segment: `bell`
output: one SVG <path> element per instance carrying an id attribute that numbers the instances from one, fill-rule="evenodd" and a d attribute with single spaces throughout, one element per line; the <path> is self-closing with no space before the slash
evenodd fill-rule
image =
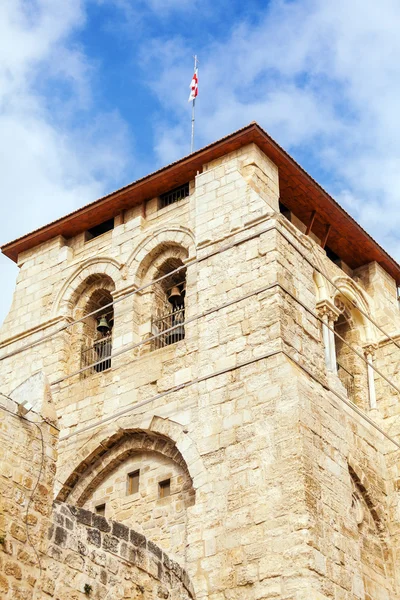
<path id="1" fill-rule="evenodd" d="M 182 296 L 178 286 L 173 286 L 169 295 L 168 300 L 171 304 L 177 304 L 182 300 Z"/>
<path id="2" fill-rule="evenodd" d="M 110 329 L 110 327 L 105 316 L 102 316 L 99 321 L 98 325 L 97 326 L 97 331 L 103 334 L 107 333 Z"/>

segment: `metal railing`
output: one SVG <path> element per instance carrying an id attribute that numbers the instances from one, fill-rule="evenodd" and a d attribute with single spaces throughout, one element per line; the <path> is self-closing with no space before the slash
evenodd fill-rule
<path id="1" fill-rule="evenodd" d="M 189 183 L 187 183 L 166 193 L 160 195 L 159 204 L 159 208 L 163 208 L 172 204 L 188 196 L 189 196 Z"/>
<path id="2" fill-rule="evenodd" d="M 355 397 L 355 380 L 354 375 L 343 366 L 339 363 L 337 363 L 337 373 L 340 380 L 347 392 L 348 398 L 354 401 Z"/>
<path id="3" fill-rule="evenodd" d="M 92 369 L 88 369 L 85 373 L 86 376 L 94 372 L 102 372 L 110 368 L 111 368 L 112 339 L 112 338 L 113 337 L 109 336 L 96 341 L 92 346 L 82 349 L 81 354 L 81 368 L 93 365 Z"/>
<path id="4" fill-rule="evenodd" d="M 171 312 L 159 318 L 152 319 L 152 334 L 157 336 L 152 342 L 152 349 L 154 350 L 168 346 L 184 339 L 185 335 L 184 322 L 185 318 L 183 306 L 179 306 Z"/>

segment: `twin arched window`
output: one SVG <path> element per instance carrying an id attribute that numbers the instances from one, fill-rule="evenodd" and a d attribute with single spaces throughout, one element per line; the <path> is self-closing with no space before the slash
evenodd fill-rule
<path id="1" fill-rule="evenodd" d="M 185 336 L 185 317 L 186 271 L 180 258 L 165 253 L 152 262 L 153 268 L 148 274 L 156 283 L 148 287 L 145 294 L 135 296 L 133 304 L 131 304 L 132 318 L 126 318 L 126 307 L 123 319 L 118 320 L 118 308 L 114 318 L 113 294 L 115 286 L 111 278 L 104 274 L 91 275 L 83 282 L 77 291 L 73 315 L 75 319 L 83 319 L 73 327 L 74 339 L 72 345 L 78 352 L 80 357 L 78 365 L 75 357 L 72 369 L 81 369 L 83 377 L 110 369 L 112 365 L 112 356 L 113 340 L 128 333 L 126 324 L 132 327 L 132 334 L 140 343 L 139 334 L 135 329 L 134 323 L 142 325 L 142 331 L 148 329 L 143 341 L 150 336 L 152 343 L 143 345 L 140 349 L 140 353 L 162 348 L 183 340 Z M 118 323 L 121 330 L 124 325 L 125 330 L 118 331 Z"/>

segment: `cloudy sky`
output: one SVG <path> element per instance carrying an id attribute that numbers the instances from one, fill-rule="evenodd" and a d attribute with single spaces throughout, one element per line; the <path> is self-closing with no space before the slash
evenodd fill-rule
<path id="1" fill-rule="evenodd" d="M 192 0 L 0 0 L 0 198 L 1 202 L 0 243 L 5 243 L 188 153 L 190 142 L 190 106 L 187 101 L 194 52 L 200 57 L 196 147 L 207 144 L 255 119 L 308 170 L 394 256 L 400 260 L 399 226 L 400 154 L 400 2 L 392 0 Z M 0 300 L 0 322 L 10 306 L 17 269 L 11 261 L 1 256 L 2 292 Z"/>

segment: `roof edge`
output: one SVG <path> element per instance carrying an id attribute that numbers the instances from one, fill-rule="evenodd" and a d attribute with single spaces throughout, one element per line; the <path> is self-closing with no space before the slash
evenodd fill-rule
<path id="1" fill-rule="evenodd" d="M 220 157 L 248 143 L 256 143 L 268 157 L 268 149 L 275 159 L 279 161 L 297 177 L 302 178 L 307 188 L 312 189 L 330 210 L 334 211 L 338 222 L 345 221 L 352 233 L 361 237 L 370 250 L 370 254 L 376 254 L 389 272 L 396 279 L 396 283 L 400 284 L 400 266 L 326 190 L 316 181 L 256 122 L 253 121 L 244 127 L 170 164 L 96 200 L 54 221 L 3 245 L 0 251 L 17 263 L 18 254 L 59 235 L 71 237 L 88 228 L 86 224 L 93 226 L 107 219 L 95 221 L 93 214 L 95 210 L 100 215 L 105 215 L 109 218 L 125 208 L 140 204 L 145 199 L 153 197 L 151 193 L 170 183 L 172 188 L 175 182 L 186 177 L 194 177 L 204 164 Z"/>

